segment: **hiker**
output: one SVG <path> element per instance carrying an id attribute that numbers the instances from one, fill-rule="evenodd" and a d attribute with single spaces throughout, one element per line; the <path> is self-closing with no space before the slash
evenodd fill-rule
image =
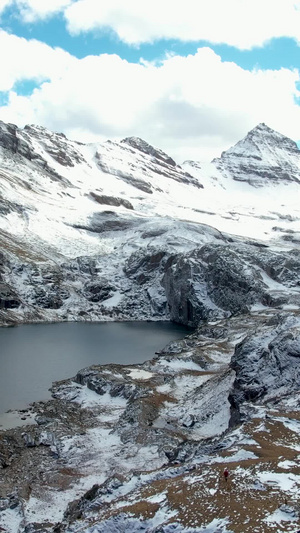
<path id="1" fill-rule="evenodd" d="M 227 468 L 225 468 L 223 473 L 225 481 L 227 482 L 229 476 L 229 472 Z"/>

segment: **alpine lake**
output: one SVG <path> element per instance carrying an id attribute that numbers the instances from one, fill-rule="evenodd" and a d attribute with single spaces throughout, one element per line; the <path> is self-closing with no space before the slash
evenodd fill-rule
<path id="1" fill-rule="evenodd" d="M 6 427 L 7 411 L 25 409 L 31 402 L 46 400 L 51 397 L 49 390 L 53 382 L 72 377 L 81 369 L 96 364 L 107 364 L 111 363 L 127 365 L 142 363 L 154 357 L 156 352 L 162 349 L 170 342 L 183 337 L 192 331 L 184 326 L 167 322 L 108 322 L 104 323 L 82 322 L 70 322 L 68 323 L 29 324 L 6 328 L 0 328 L 0 427 Z"/>

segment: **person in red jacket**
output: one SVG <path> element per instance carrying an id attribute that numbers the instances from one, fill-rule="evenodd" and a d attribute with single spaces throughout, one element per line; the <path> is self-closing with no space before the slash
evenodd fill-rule
<path id="1" fill-rule="evenodd" d="M 224 470 L 223 474 L 224 476 L 225 481 L 227 482 L 229 476 L 229 472 L 227 468 L 227 466 Z"/>

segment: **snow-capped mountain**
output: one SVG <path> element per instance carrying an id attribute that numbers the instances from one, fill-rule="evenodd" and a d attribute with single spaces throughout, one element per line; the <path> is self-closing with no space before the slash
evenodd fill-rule
<path id="1" fill-rule="evenodd" d="M 236 281 L 241 277 L 245 286 L 252 286 L 242 306 L 263 304 L 281 289 L 281 278 L 269 276 L 269 263 L 287 265 L 295 271 L 298 259 L 285 243 L 298 242 L 300 211 L 298 199 L 300 187 L 296 175 L 300 168 L 299 152 L 294 143 L 263 125 L 258 126 L 233 148 L 206 167 L 190 161 L 181 167 L 160 150 L 135 137 L 118 142 L 85 145 L 68 140 L 65 136 L 36 126 L 27 126 L 23 129 L 1 123 L 0 134 L 1 210 L 1 315 L 3 321 L 42 320 L 105 319 L 113 318 L 116 311 L 119 318 L 170 318 L 194 325 L 200 317 L 219 316 L 232 312 L 240 295 L 233 297 Z M 248 239 L 273 240 L 278 251 L 261 253 L 256 244 Z M 232 285 L 223 273 L 221 284 L 218 264 L 227 262 L 232 274 L 236 272 L 237 276 Z M 247 164 L 251 175 L 264 175 L 264 187 L 252 187 L 253 179 L 245 179 Z M 220 296 L 223 284 L 231 300 Z M 282 299 L 293 306 L 294 294 Z M 181 301 L 183 294 L 188 295 L 188 304 Z M 241 261 L 247 265 L 244 274 L 240 267 Z M 186 279 L 192 279 L 191 287 L 186 286 Z M 239 167 L 239 184 L 235 171 Z M 256 284 L 252 284 L 253 275 L 257 278 Z M 139 306 L 132 306 L 132 301 L 138 302 Z M 184 268 L 188 277 L 182 276 Z M 241 176 L 244 167 L 243 182 Z"/>
<path id="2" fill-rule="evenodd" d="M 224 533 L 298 531 L 297 490 L 299 486 L 299 376 L 300 332 L 299 312 L 300 280 L 300 153 L 294 142 L 260 123 L 241 141 L 209 164 L 189 161 L 180 166 L 164 152 L 133 136 L 120 141 L 84 145 L 35 125 L 20 130 L 15 125 L 0 123 L 0 324 L 9 325 L 25 322 L 80 320 L 172 320 L 197 328 L 189 337 L 164 348 L 153 360 L 134 366 L 109 365 L 79 370 L 74 378 L 52 385 L 53 400 L 33 405 L 22 417 L 34 424 L 0 433 L 0 466 L 3 474 L 0 486 L 0 526 L 10 533 L 65 532 L 113 533 L 145 530 L 152 533 L 220 531 Z M 228 483 L 221 477 L 225 463 L 231 472 Z"/>
<path id="3" fill-rule="evenodd" d="M 68 257 L 101 252 L 101 244 L 107 250 L 109 240 L 105 238 L 106 248 L 95 234 L 110 229 L 124 229 L 151 218 L 158 224 L 166 220 L 180 220 L 208 224 L 220 230 L 256 238 L 269 238 L 275 234 L 273 227 L 282 224 L 284 230 L 286 217 L 291 221 L 291 206 L 294 218 L 299 216 L 298 197 L 299 193 L 300 153 L 295 144 L 263 125 L 259 125 L 234 147 L 223 154 L 220 159 L 205 167 L 192 162 L 181 168 L 170 157 L 138 138 L 127 138 L 119 143 L 108 141 L 102 144 L 83 145 L 66 139 L 64 135 L 53 133 L 41 127 L 26 126 L 23 130 L 2 123 L 0 128 L 1 170 L 1 227 L 3 231 L 2 240 L 8 234 L 17 247 L 23 241 L 33 253 L 51 258 L 53 254 Z M 250 187 L 248 183 L 264 185 L 263 191 Z M 105 220 L 113 215 L 117 217 L 115 221 Z M 259 225 L 252 225 L 259 218 Z M 289 230 L 293 230 L 293 225 L 289 224 Z M 251 179 L 255 173 L 257 180 Z M 250 225 L 249 216 L 253 219 Z"/>
<path id="4" fill-rule="evenodd" d="M 44 255 L 56 253 L 69 257 L 81 255 L 87 250 L 91 253 L 99 251 L 99 238 L 76 231 L 81 226 L 92 233 L 100 231 L 101 224 L 93 221 L 94 215 L 113 209 L 120 221 L 112 225 L 114 229 L 123 229 L 122 218 L 130 220 L 125 226 L 134 225 L 134 220 L 139 217 L 161 215 L 163 200 L 169 196 L 169 190 L 175 181 L 180 192 L 185 185 L 191 184 L 197 189 L 203 188 L 199 181 L 180 168 L 160 150 L 156 150 L 140 139 L 133 138 L 125 139 L 120 143 L 107 142 L 102 145 L 82 145 L 69 141 L 61 134 L 52 133 L 42 128 L 29 126 L 19 131 L 15 126 L 3 125 L 1 132 L 1 166 L 2 216 L 2 227 L 23 240 L 30 239 L 30 247 L 42 252 L 40 244 L 44 247 Z M 148 196 L 153 196 L 154 200 L 149 201 Z M 108 222 L 104 228 L 110 228 Z M 128 210 L 132 210 L 129 216 Z"/>
<path id="5" fill-rule="evenodd" d="M 293 182 L 300 183 L 300 153 L 296 143 L 290 139 L 273 130 L 263 123 L 261 123 L 247 134 L 245 138 L 240 141 L 233 147 L 223 153 L 219 159 L 214 159 L 214 163 L 223 175 L 230 176 L 237 181 L 247 182 L 255 187 L 263 187 L 267 182 L 284 183 L 288 183 Z"/>

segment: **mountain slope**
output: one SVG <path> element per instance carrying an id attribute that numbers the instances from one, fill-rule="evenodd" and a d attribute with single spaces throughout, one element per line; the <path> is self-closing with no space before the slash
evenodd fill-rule
<path id="1" fill-rule="evenodd" d="M 223 155 L 224 165 L 215 161 L 223 173 L 218 172 L 215 164 L 199 170 L 194 163 L 180 168 L 166 154 L 150 146 L 140 139 L 130 138 L 118 143 L 109 141 L 100 145 L 84 145 L 68 140 L 61 134 L 57 134 L 36 126 L 27 126 L 21 131 L 15 126 L 1 123 L 0 127 L 1 223 L 1 238 L 6 247 L 11 237 L 11 253 L 24 240 L 24 252 L 42 258 L 76 257 L 80 255 L 104 252 L 112 246 L 106 237 L 101 243 L 97 235 L 99 224 L 94 222 L 94 217 L 107 216 L 106 211 L 114 212 L 117 220 L 100 227 L 106 229 L 121 229 L 125 226 L 139 224 L 140 218 L 159 217 L 208 224 L 222 231 L 264 239 L 276 237 L 287 230 L 296 231 L 300 213 L 298 204 L 299 186 L 296 175 L 299 153 L 291 141 L 278 142 L 279 135 L 265 127 L 258 126 L 253 135 L 249 134 L 238 149 L 231 149 Z M 247 177 L 239 175 L 244 183 L 237 183 L 235 174 L 230 178 L 230 161 L 237 166 L 243 161 L 242 154 L 253 151 L 253 140 L 261 151 L 261 160 L 254 159 L 254 163 L 246 159 L 242 165 L 247 169 Z M 268 205 L 265 201 L 265 190 L 256 190 L 246 182 L 254 168 L 258 176 L 262 168 L 266 175 L 264 182 L 268 196 Z M 282 175 L 288 176 L 289 184 L 288 188 Z M 274 160 L 277 160 L 275 177 Z"/>

